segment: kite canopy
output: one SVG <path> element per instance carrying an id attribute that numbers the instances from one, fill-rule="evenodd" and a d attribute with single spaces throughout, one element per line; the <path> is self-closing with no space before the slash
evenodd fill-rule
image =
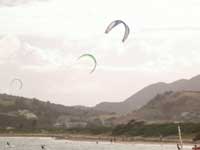
<path id="1" fill-rule="evenodd" d="M 23 86 L 23 84 L 22 80 L 18 78 L 13 78 L 15 79 L 11 80 L 10 85 L 11 88 L 13 85 L 14 84 L 18 84 L 19 86 L 18 85 L 18 90 L 21 90 Z"/>
<path id="2" fill-rule="evenodd" d="M 90 54 L 85 54 L 81 55 L 78 59 L 80 59 L 86 57 L 87 57 L 93 60 L 94 64 L 94 66 L 90 72 L 91 73 L 93 73 L 95 71 L 97 64 L 96 58 L 92 55 Z"/>
<path id="3" fill-rule="evenodd" d="M 116 20 L 112 22 L 108 25 L 108 26 L 105 31 L 106 34 L 110 32 L 113 28 L 120 24 L 123 24 L 125 28 L 125 32 L 123 37 L 122 42 L 126 42 L 124 41 L 128 38 L 130 30 L 128 26 L 124 21 L 120 20 Z"/>

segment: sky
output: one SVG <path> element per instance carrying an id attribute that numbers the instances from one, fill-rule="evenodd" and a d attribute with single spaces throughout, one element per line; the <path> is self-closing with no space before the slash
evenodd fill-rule
<path id="1" fill-rule="evenodd" d="M 178 79 L 184 78 L 188 79 L 196 75 L 200 74 L 200 25 L 200 1 L 196 0 L 167 0 L 163 1 L 157 0 L 83 0 L 0 0 L 0 67 L 1 71 L 0 76 L 0 93 L 5 93 L 33 98 L 37 98 L 46 101 L 67 105 L 80 105 L 93 106 L 103 101 L 118 102 L 124 100 L 147 85 L 158 82 L 172 82 Z M 123 43 L 121 42 L 124 33 L 124 29 L 123 25 L 119 25 L 112 30 L 108 35 L 104 33 L 107 26 L 114 20 L 122 19 L 130 27 L 130 34 L 127 40 Z M 92 60 L 88 58 L 77 60 L 79 56 L 86 53 L 89 53 L 95 56 L 98 64 L 96 70 L 91 75 L 90 72 L 94 64 Z M 23 83 L 23 88 L 19 89 L 19 82 L 10 82 L 15 78 L 19 78 Z"/>

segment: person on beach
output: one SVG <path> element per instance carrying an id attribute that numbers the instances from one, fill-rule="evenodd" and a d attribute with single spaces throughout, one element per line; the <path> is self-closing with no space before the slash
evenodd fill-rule
<path id="1" fill-rule="evenodd" d="M 41 145 L 41 149 L 45 149 L 45 145 Z"/>
<path id="2" fill-rule="evenodd" d="M 110 140 L 111 144 L 113 141 L 112 137 Z"/>
<path id="3" fill-rule="evenodd" d="M 197 150 L 197 145 L 195 143 L 194 147 L 194 150 Z"/>
<path id="4" fill-rule="evenodd" d="M 181 148 L 179 144 L 177 142 L 177 149 L 180 150 L 181 150 Z"/>
<path id="5" fill-rule="evenodd" d="M 116 142 L 116 137 L 114 137 L 113 142 Z"/>

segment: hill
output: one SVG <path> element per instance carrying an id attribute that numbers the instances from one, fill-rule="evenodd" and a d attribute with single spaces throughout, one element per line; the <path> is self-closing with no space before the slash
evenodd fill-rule
<path id="1" fill-rule="evenodd" d="M 105 111 L 110 112 L 114 112 L 120 114 L 125 114 L 129 113 L 134 110 L 136 110 L 140 108 L 146 104 L 153 98 L 158 94 L 161 94 L 167 91 L 181 91 L 185 90 L 190 91 L 200 91 L 200 75 L 198 75 L 188 80 L 186 79 L 177 80 L 177 81 L 170 83 L 165 83 L 161 82 L 150 85 L 142 89 L 128 98 L 124 101 L 116 103 L 108 102 L 104 102 L 97 105 L 94 108 L 97 110 Z"/>
<path id="2" fill-rule="evenodd" d="M 135 120 L 144 121 L 150 123 L 160 123 L 181 122 L 188 122 L 199 123 L 200 121 L 200 111 L 199 113 L 200 107 L 200 92 L 189 91 L 185 91 L 177 92 L 169 91 L 171 92 L 166 92 L 163 94 L 159 94 L 156 96 L 144 106 L 137 110 L 120 119 L 118 119 L 118 123 L 126 123 L 130 121 L 131 120 Z"/>
<path id="3" fill-rule="evenodd" d="M 21 129 L 37 129 L 60 128 L 67 128 L 80 127 L 84 127 L 92 125 L 111 125 L 105 120 L 113 116 L 113 114 L 111 114 L 85 107 L 71 107 L 55 104 L 48 102 L 41 101 L 35 98 L 31 99 L 22 97 L 13 96 L 5 94 L 0 94 L 0 129 L 10 128 Z M 104 119 L 105 117 L 106 115 L 106 119 Z"/>

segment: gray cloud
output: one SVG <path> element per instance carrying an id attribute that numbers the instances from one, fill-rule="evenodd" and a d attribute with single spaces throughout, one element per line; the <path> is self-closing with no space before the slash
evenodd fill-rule
<path id="1" fill-rule="evenodd" d="M 171 27 L 164 27 L 150 28 L 145 28 L 140 31 L 144 31 L 147 32 L 150 31 L 148 32 L 163 31 L 200 31 L 200 26 L 184 26 L 186 27 L 182 26 L 173 27 L 175 26 Z"/>
<path id="2" fill-rule="evenodd" d="M 47 0 L 0 0 L 0 6 L 9 6 L 7 7 L 17 6 L 23 4 L 27 4 L 31 2 L 38 2 L 36 1 L 40 2 L 49 1 Z"/>

